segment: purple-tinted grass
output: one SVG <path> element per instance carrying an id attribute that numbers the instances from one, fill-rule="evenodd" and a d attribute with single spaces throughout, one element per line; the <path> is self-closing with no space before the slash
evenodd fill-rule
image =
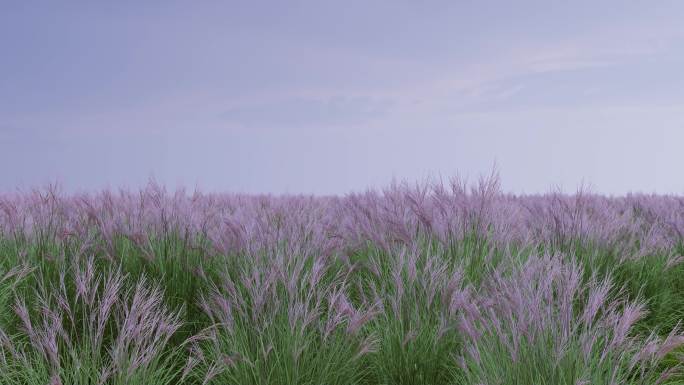
<path id="1" fill-rule="evenodd" d="M 96 272 L 93 260 L 89 259 L 69 270 L 61 270 L 58 282 L 39 282 L 30 304 L 23 298 L 17 296 L 12 307 L 21 333 L 14 334 L 0 326 L 1 373 L 0 383 L 29 383 L 38 382 L 55 384 L 76 383 L 123 384 L 145 382 L 152 384 L 171 384 L 176 370 L 168 361 L 169 340 L 182 324 L 177 314 L 165 308 L 161 290 L 142 279 L 129 288 L 120 272 L 113 270 L 106 274 Z"/>
<path id="2" fill-rule="evenodd" d="M 186 366 L 185 373 L 189 373 L 196 367 L 203 383 L 230 384 L 274 384 L 278 383 L 305 384 L 349 384 L 360 383 L 365 375 L 361 362 L 362 357 L 374 350 L 373 339 L 364 332 L 364 326 L 382 310 L 377 304 L 364 301 L 360 304 L 353 304 L 349 297 L 347 276 L 329 271 L 330 259 L 324 256 L 287 255 L 277 252 L 273 254 L 259 254 L 239 260 L 238 269 L 224 271 L 221 282 L 200 299 L 200 306 L 211 321 L 212 326 L 193 338 L 193 352 Z"/>
<path id="3" fill-rule="evenodd" d="M 640 336 L 633 332 L 634 325 L 647 313 L 644 302 L 611 297 L 612 283 L 610 277 L 582 282 L 582 267 L 556 255 L 539 257 L 533 256 L 521 263 L 498 268 L 483 287 L 479 301 L 479 314 L 469 313 L 481 335 L 469 340 L 464 357 L 459 359 L 465 372 L 463 381 L 468 384 L 523 383 L 552 383 L 561 385 L 594 384 L 616 385 L 621 384 L 652 384 L 664 381 L 682 368 L 673 368 L 667 373 L 658 370 L 657 365 L 668 353 L 684 345 L 684 336 L 675 329 L 663 340 L 654 335 Z"/>
<path id="4" fill-rule="evenodd" d="M 485 371 L 503 376 L 534 372 L 595 383 L 664 381 L 682 366 L 676 355 L 684 338 L 675 326 L 683 319 L 683 269 L 684 197 L 635 195 L 605 197 L 584 191 L 528 196 L 504 194 L 495 175 L 471 187 L 461 181 L 393 185 L 383 190 L 351 194 L 341 197 L 281 196 L 169 192 L 154 183 L 139 192 L 121 191 L 67 196 L 55 188 L 0 196 L 0 283 L 0 320 L 3 364 L 9 370 L 27 366 L 44 383 L 75 382 L 75 368 L 91 367 L 87 378 L 132 384 L 154 375 L 157 381 L 223 384 L 322 383 L 494 383 L 504 379 L 485 377 Z M 200 331 L 183 343 L 177 332 L 192 314 L 184 333 Z M 26 266 L 36 271 L 27 279 L 18 266 Z M 179 256 L 197 258 L 190 263 L 173 263 Z M 181 313 L 178 303 L 200 314 Z M 16 278 L 26 278 L 27 284 L 18 289 Z M 142 277 L 154 272 L 155 284 Z M 538 354 L 524 363 L 523 356 Z M 124 278 L 120 270 L 136 276 Z"/>
<path id="5" fill-rule="evenodd" d="M 0 196 L 0 233 L 2 237 L 56 243 L 72 240 L 98 246 L 105 253 L 113 253 L 117 237 L 128 238 L 146 250 L 148 237 L 173 233 L 191 235 L 190 239 L 210 239 L 215 252 L 223 254 L 255 253 L 285 245 L 287 254 L 316 251 L 327 255 L 365 247 L 367 242 L 388 249 L 394 244 L 413 244 L 427 237 L 445 244 L 463 239 L 474 234 L 501 245 L 513 242 L 521 244 L 536 243 L 559 245 L 574 242 L 615 248 L 628 256 L 639 256 L 658 250 L 671 250 L 681 245 L 684 228 L 684 197 L 632 195 L 612 198 L 581 192 L 571 195 L 556 193 L 537 196 L 517 196 L 501 193 L 494 178 L 482 182 L 470 190 L 461 182 L 456 180 L 449 184 L 435 183 L 415 186 L 395 185 L 381 192 L 375 191 L 338 197 L 216 195 L 196 193 L 188 194 L 182 190 L 171 195 L 155 184 L 137 193 L 121 191 L 116 194 L 106 191 L 96 195 L 67 196 L 51 190 Z"/>

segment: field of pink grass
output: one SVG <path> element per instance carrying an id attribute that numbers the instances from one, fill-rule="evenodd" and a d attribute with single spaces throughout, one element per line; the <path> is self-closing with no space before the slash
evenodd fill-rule
<path id="1" fill-rule="evenodd" d="M 470 185 L 461 181 L 395 184 L 382 190 L 328 197 L 209 194 L 179 190 L 171 193 L 153 183 L 140 191 L 105 191 L 95 194 L 64 194 L 54 187 L 0 196 L 0 384 L 247 384 L 358 385 L 469 384 L 499 385 L 684 384 L 684 335 L 679 328 L 684 316 L 684 197 L 640 195 L 608 197 L 585 192 L 523 196 L 502 193 L 495 175 Z"/>

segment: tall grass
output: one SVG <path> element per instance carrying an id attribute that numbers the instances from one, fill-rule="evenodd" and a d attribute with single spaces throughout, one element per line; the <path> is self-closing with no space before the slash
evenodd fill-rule
<path id="1" fill-rule="evenodd" d="M 372 383 L 385 384 L 444 384 L 452 382 L 453 370 L 457 369 L 454 355 L 461 351 L 463 342 L 469 336 L 463 336 L 464 330 L 461 323 L 464 313 L 468 311 L 472 294 L 466 286 L 461 265 L 453 261 L 449 261 L 431 253 L 439 250 L 402 248 L 391 254 L 373 247 L 356 257 L 358 270 L 355 279 L 359 287 L 359 296 L 366 302 L 372 301 L 384 310 L 370 321 L 369 331 L 377 340 L 377 350 L 366 359 L 372 374 Z"/>
<path id="2" fill-rule="evenodd" d="M 610 295 L 613 287 L 610 277 L 582 283 L 582 269 L 572 262 L 563 261 L 557 257 L 533 257 L 511 271 L 496 271 L 487 286 L 480 319 L 482 335 L 471 341 L 463 361 L 464 371 L 463 384 L 510 384 L 514 383 L 571 385 L 582 384 L 655 384 L 666 380 L 669 375 L 664 375 L 652 363 L 682 342 L 680 337 L 671 336 L 663 343 L 653 335 L 639 336 L 634 332 L 634 326 L 645 314 L 645 303 L 616 298 Z"/>
<path id="3" fill-rule="evenodd" d="M 457 179 L 447 184 L 394 185 L 384 190 L 334 197 L 220 195 L 166 191 L 155 184 L 137 193 L 106 191 L 96 195 L 65 196 L 53 188 L 0 197 L 0 384 L 357 384 L 362 385 L 447 384 L 681 384 L 684 305 L 684 242 L 684 198 L 634 195 L 609 199 L 583 191 L 570 195 L 517 196 L 501 193 L 495 176 L 470 187 Z"/>
<path id="4" fill-rule="evenodd" d="M 176 376 L 173 355 L 178 353 L 176 348 L 168 345 L 169 340 L 182 324 L 178 314 L 167 309 L 162 301 L 161 291 L 143 279 L 128 288 L 125 283 L 127 279 L 115 270 L 104 273 L 97 273 L 91 259 L 83 265 L 61 271 L 58 282 L 40 282 L 29 303 L 25 298 L 16 298 L 11 308 L 18 323 L 16 331 L 6 327 L 0 329 L 0 384 L 171 384 Z"/>
<path id="5" fill-rule="evenodd" d="M 189 358 L 196 361 L 204 383 L 222 384 L 360 384 L 368 373 L 362 365 L 362 357 L 373 350 L 373 339 L 364 335 L 363 328 L 378 310 L 373 304 L 353 305 L 348 298 L 346 278 L 341 271 L 329 271 L 327 259 L 309 257 L 289 258 L 281 254 L 269 258 L 261 256 L 241 259 L 237 269 L 224 271 L 223 278 L 201 301 L 202 307 L 214 325 L 197 337 L 197 356 Z"/>

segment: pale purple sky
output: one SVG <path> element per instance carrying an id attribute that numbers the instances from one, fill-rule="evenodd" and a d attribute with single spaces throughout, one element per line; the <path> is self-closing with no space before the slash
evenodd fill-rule
<path id="1" fill-rule="evenodd" d="M 497 164 L 505 191 L 545 192 L 557 185 L 570 192 L 583 182 L 599 193 L 620 194 L 630 191 L 684 193 L 684 13 L 684 2 L 590 1 L 348 1 L 226 1 L 0 2 L 0 191 L 27 189 L 58 180 L 67 191 L 143 186 L 151 176 L 172 188 L 181 185 L 211 191 L 330 194 L 386 186 L 392 179 L 416 181 L 429 177 L 460 175 L 475 178 Z"/>

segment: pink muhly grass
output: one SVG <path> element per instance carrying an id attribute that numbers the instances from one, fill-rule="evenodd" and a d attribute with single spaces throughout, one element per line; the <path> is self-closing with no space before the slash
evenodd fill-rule
<path id="1" fill-rule="evenodd" d="M 199 369 L 206 383 L 236 383 L 238 377 L 249 383 L 251 371 L 265 371 L 284 378 L 280 381 L 308 381 L 329 383 L 334 373 L 324 370 L 325 366 L 333 364 L 355 376 L 361 375 L 359 358 L 374 351 L 374 340 L 362 331 L 366 325 L 382 310 L 378 303 L 355 305 L 349 298 L 348 285 L 341 271 L 330 276 L 325 258 L 290 256 L 276 251 L 274 258 L 241 265 L 239 269 L 225 272 L 221 282 L 201 297 L 200 305 L 213 324 L 192 341 L 195 353 L 189 364 Z M 288 377 L 297 373 L 307 377 Z M 283 367 L 284 362 L 289 362 L 288 367 Z"/>
<path id="2" fill-rule="evenodd" d="M 36 309 L 30 309 L 24 300 L 16 298 L 14 309 L 21 326 L 21 334 L 9 337 L 0 327 L 3 342 L 0 348 L 4 356 L 23 365 L 27 374 L 33 371 L 39 373 L 42 366 L 49 368 L 50 383 L 60 383 L 62 376 L 80 376 L 79 371 L 93 370 L 83 373 L 84 376 L 96 375 L 98 383 L 121 383 L 130 378 L 158 373 L 160 381 L 169 376 L 171 367 L 164 367 L 163 360 L 169 339 L 181 325 L 178 314 L 168 311 L 163 304 L 161 292 L 143 279 L 139 281 L 133 291 L 125 289 L 126 278 L 114 270 L 105 276 L 94 271 L 92 260 L 82 265 L 75 265 L 70 273 L 61 272 L 59 284 L 53 285 L 39 284 L 36 294 Z M 73 288 L 75 295 L 71 295 L 69 287 Z M 29 344 L 23 343 L 24 338 Z"/>
<path id="3" fill-rule="evenodd" d="M 634 375 L 631 371 L 636 362 L 651 362 L 641 366 L 644 371 L 639 375 L 641 379 L 652 378 L 654 371 L 647 372 L 645 368 L 654 368 L 663 355 L 658 353 L 669 351 L 682 345 L 684 338 L 675 331 L 663 341 L 652 336 L 645 344 L 633 334 L 634 325 L 645 315 L 643 303 L 616 298 L 611 291 L 612 285 L 609 277 L 599 282 L 593 278 L 586 284 L 581 284 L 582 269 L 573 262 L 564 261 L 562 256 L 532 256 L 523 264 L 511 269 L 499 268 L 488 280 L 481 295 L 487 298 L 481 304 L 486 307 L 486 316 L 474 321 L 482 335 L 467 345 L 466 371 L 473 379 L 486 382 L 490 379 L 522 374 L 526 370 L 534 371 L 538 381 L 575 377 L 582 381 L 604 374 L 611 384 Z M 494 360 L 508 359 L 508 364 L 494 363 Z M 579 303 L 581 311 L 577 314 L 574 309 Z M 498 349 L 504 349 L 503 357 Z"/>

